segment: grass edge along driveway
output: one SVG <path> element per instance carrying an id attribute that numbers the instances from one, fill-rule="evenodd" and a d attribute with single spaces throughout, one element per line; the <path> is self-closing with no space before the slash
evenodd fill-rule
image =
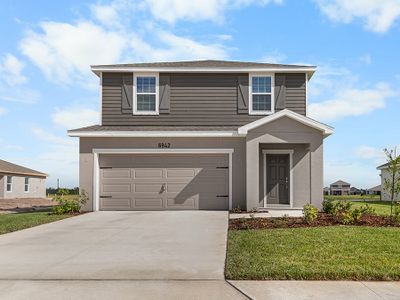
<path id="1" fill-rule="evenodd" d="M 64 219 L 73 216 L 68 214 L 60 215 L 51 214 L 49 211 L 42 211 L 38 212 L 28 212 L 16 213 L 0 214 L 0 235 L 3 234 L 29 228 L 48 223 Z"/>
<path id="2" fill-rule="evenodd" d="M 277 229 L 255 230 L 230 230 L 228 234 L 228 244 L 226 266 L 226 278 L 233 280 L 266 280 L 270 279 L 277 280 L 400 280 L 400 247 L 398 247 L 400 238 L 400 228 L 380 227 L 332 226 L 327 227 Z"/>

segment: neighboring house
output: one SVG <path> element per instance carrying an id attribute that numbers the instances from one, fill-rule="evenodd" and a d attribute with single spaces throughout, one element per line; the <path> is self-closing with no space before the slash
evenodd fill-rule
<path id="1" fill-rule="evenodd" d="M 43 173 L 18 165 L 2 160 L 0 160 L 0 199 L 29 198 L 46 198 L 46 185 L 45 183 L 47 175 Z"/>
<path id="2" fill-rule="evenodd" d="M 349 193 L 351 195 L 361 195 L 363 191 L 362 190 L 355 187 L 351 187 Z"/>
<path id="3" fill-rule="evenodd" d="M 367 190 L 367 194 L 370 195 L 381 195 L 381 185 L 377 185 L 377 186 L 371 188 Z"/>
<path id="4" fill-rule="evenodd" d="M 80 138 L 80 188 L 88 192 L 90 200 L 85 210 L 162 210 L 187 209 L 226 210 L 238 207 L 243 209 L 302 208 L 307 202 L 321 207 L 323 182 L 323 139 L 333 133 L 332 128 L 307 116 L 307 84 L 317 67 L 307 66 L 206 60 L 198 61 L 104 65 L 92 66 L 92 71 L 100 78 L 101 124 L 69 131 L 69 136 Z"/>
<path id="5" fill-rule="evenodd" d="M 343 181 L 341 180 L 339 180 L 331 184 L 330 185 L 330 195 L 348 195 L 350 194 L 350 190 L 351 184 Z"/>
<path id="6" fill-rule="evenodd" d="M 330 195 L 330 188 L 328 187 L 324 187 L 323 190 L 323 194 L 326 195 Z"/>
<path id="7" fill-rule="evenodd" d="M 389 173 L 388 166 L 390 164 L 386 163 L 377 167 L 377 171 L 378 170 L 382 173 L 380 174 L 381 180 L 381 200 L 386 201 L 390 201 L 391 199 L 391 195 L 390 191 L 385 188 L 385 180 L 391 180 L 391 174 Z M 396 201 L 400 201 L 400 194 L 397 195 L 396 194 L 394 200 Z"/>

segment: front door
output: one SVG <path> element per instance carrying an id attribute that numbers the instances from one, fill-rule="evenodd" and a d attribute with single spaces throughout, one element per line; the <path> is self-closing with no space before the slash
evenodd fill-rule
<path id="1" fill-rule="evenodd" d="M 266 187 L 267 205 L 290 205 L 290 175 L 290 159 L 289 154 L 266 154 Z"/>

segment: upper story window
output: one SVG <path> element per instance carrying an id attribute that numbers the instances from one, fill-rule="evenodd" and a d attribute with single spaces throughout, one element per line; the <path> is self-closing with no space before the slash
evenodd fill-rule
<path id="1" fill-rule="evenodd" d="M 273 75 L 259 74 L 250 74 L 250 81 L 249 79 L 250 86 L 249 90 L 250 94 L 249 97 L 250 101 L 249 106 L 250 107 L 249 114 L 269 114 L 274 112 L 274 104 L 273 85 L 272 87 L 273 81 Z"/>
<path id="2" fill-rule="evenodd" d="M 158 80 L 159 82 L 158 74 L 134 74 L 134 109 L 133 113 L 140 115 L 158 115 L 159 111 L 158 98 L 158 91 L 159 87 Z"/>
<path id="3" fill-rule="evenodd" d="M 6 190 L 7 192 L 11 192 L 12 190 L 12 176 L 6 176 Z"/>
<path id="4" fill-rule="evenodd" d="M 25 192 L 29 192 L 29 177 L 25 177 L 24 186 L 24 190 Z"/>

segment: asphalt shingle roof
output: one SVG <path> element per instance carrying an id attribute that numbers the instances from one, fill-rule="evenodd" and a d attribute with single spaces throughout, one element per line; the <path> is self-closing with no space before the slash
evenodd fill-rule
<path id="1" fill-rule="evenodd" d="M 43 177 L 47 177 L 47 174 L 31 169 L 15 164 L 0 159 L 0 173 L 3 174 L 27 175 L 34 176 Z"/>

